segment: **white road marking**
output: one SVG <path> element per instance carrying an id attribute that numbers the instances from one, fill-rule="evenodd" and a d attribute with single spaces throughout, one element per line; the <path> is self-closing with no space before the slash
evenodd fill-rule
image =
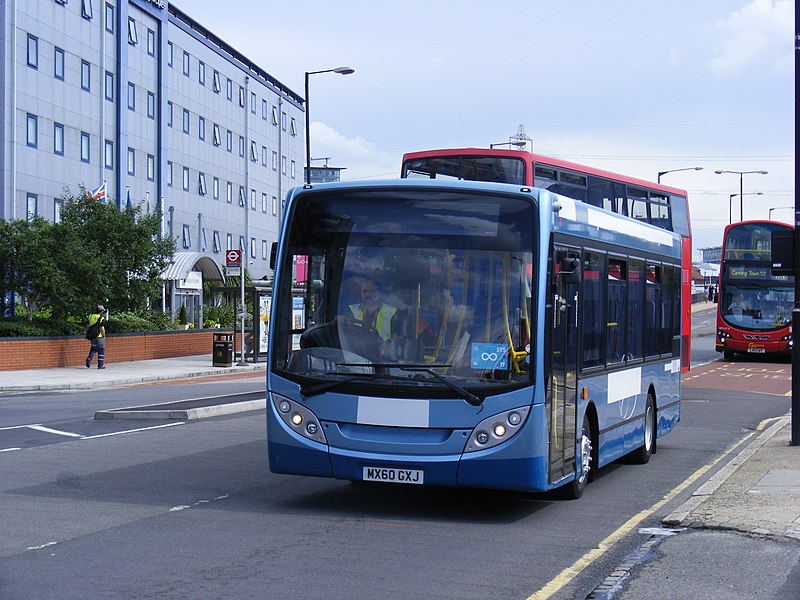
<path id="1" fill-rule="evenodd" d="M 178 422 L 174 423 L 171 423 L 155 426 L 134 429 L 91 436 L 81 436 L 82 439 L 86 440 L 102 438 L 126 434 L 144 431 L 166 428 L 185 424 L 185 422 Z"/>
<path id="2" fill-rule="evenodd" d="M 21 450 L 21 448 L 7 448 L 3 449 L 0 449 L 0 453 L 5 452 L 10 452 L 14 451 Z"/>
<path id="3" fill-rule="evenodd" d="M 59 542 L 50 542 L 45 544 L 37 546 L 29 547 L 26 549 L 29 551 L 33 550 L 37 550 L 49 547 L 57 544 Z"/>
<path id="4" fill-rule="evenodd" d="M 54 429 L 50 428 L 40 425 L 28 425 L 27 427 L 34 430 L 42 432 L 47 433 L 69 437 L 78 438 L 83 438 L 82 434 L 77 434 Z"/>

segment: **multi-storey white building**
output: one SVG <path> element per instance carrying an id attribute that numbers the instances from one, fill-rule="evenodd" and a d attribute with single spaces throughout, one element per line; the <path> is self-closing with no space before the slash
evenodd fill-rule
<path id="1" fill-rule="evenodd" d="M 65 187 L 75 194 L 81 184 L 91 190 L 106 180 L 109 197 L 123 207 L 130 201 L 152 211 L 162 210 L 164 234 L 176 238 L 178 251 L 172 276 L 179 294 L 188 270 L 201 271 L 206 277 L 217 278 L 227 249 L 243 249 L 254 279 L 269 273 L 269 248 L 278 235 L 279 203 L 289 187 L 302 184 L 304 149 L 304 100 L 166 0 L 0 0 L 0 81 L 2 85 L 0 135 L 0 218 L 17 219 L 38 215 L 56 221 Z"/>

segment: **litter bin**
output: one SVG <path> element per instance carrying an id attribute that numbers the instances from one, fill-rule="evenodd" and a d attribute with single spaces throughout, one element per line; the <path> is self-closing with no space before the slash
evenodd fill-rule
<path id="1" fill-rule="evenodd" d="M 213 333 L 212 366 L 219 367 L 231 367 L 233 362 L 233 333 Z"/>

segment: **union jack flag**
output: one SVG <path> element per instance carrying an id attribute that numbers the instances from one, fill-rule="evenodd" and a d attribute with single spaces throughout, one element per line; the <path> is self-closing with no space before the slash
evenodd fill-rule
<path id="1" fill-rule="evenodd" d="M 107 200 L 106 188 L 107 182 L 104 180 L 102 184 L 89 192 L 89 197 L 95 199 L 100 199 L 104 204 Z"/>

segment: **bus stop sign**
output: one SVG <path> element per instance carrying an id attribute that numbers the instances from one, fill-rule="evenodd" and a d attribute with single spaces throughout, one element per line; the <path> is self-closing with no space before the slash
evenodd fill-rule
<path id="1" fill-rule="evenodd" d="M 226 250 L 226 267 L 227 275 L 232 276 L 237 276 L 241 275 L 241 250 Z"/>

